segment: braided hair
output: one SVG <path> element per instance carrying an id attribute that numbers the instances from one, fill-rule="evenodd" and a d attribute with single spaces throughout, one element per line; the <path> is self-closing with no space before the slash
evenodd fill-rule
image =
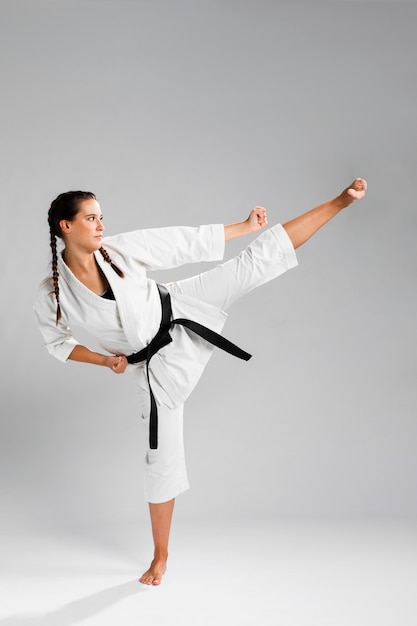
<path id="1" fill-rule="evenodd" d="M 57 302 L 56 321 L 57 325 L 61 317 L 61 312 L 59 294 L 59 286 L 58 259 L 56 237 L 62 238 L 62 233 L 60 225 L 61 220 L 72 221 L 79 211 L 79 203 L 84 200 L 92 199 L 96 199 L 95 193 L 86 191 L 70 191 L 59 194 L 51 204 L 48 214 L 48 221 L 50 233 L 50 243 L 52 254 L 52 271 L 53 291 Z M 113 269 L 120 277 L 124 277 L 123 273 L 112 261 L 106 250 L 101 246 L 99 250 L 102 255 L 104 260 L 111 265 Z"/>

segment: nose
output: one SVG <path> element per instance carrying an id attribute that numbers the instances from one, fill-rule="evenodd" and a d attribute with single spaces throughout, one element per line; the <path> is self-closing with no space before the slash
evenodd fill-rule
<path id="1" fill-rule="evenodd" d="M 97 228 L 99 231 L 103 231 L 105 228 L 102 222 L 100 220 L 97 227 Z"/>

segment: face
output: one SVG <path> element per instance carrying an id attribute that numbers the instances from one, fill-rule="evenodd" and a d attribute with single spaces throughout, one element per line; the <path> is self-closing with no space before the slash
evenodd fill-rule
<path id="1" fill-rule="evenodd" d="M 64 240 L 66 246 L 72 246 L 86 252 L 93 252 L 99 249 L 101 245 L 102 235 L 104 228 L 102 221 L 102 215 L 99 203 L 94 199 L 88 199 L 80 202 L 78 213 L 72 221 L 61 220 L 60 224 Z"/>

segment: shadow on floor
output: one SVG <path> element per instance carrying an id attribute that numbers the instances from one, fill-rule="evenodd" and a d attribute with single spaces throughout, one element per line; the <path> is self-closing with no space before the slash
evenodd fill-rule
<path id="1" fill-rule="evenodd" d="M 0 619 L 0 626 L 71 626 L 82 620 L 86 619 L 99 613 L 120 601 L 132 595 L 146 591 L 146 587 L 139 584 L 137 580 L 133 580 L 113 587 L 108 588 L 85 597 L 67 604 L 62 607 L 47 614 L 42 615 L 32 614 L 22 614 Z"/>

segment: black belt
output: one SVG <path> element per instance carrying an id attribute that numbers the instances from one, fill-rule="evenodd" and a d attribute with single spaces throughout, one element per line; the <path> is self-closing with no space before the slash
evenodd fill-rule
<path id="1" fill-rule="evenodd" d="M 157 284 L 162 306 L 162 314 L 160 326 L 158 332 L 148 345 L 140 351 L 127 356 L 128 363 L 133 364 L 146 361 L 146 371 L 150 394 L 150 419 L 149 444 L 151 449 L 157 449 L 158 445 L 158 415 L 156 402 L 151 387 L 149 373 L 149 363 L 153 355 L 157 353 L 161 348 L 172 342 L 172 338 L 169 332 L 170 328 L 176 324 L 184 326 L 215 346 L 227 352 L 236 357 L 248 361 L 252 356 L 244 351 L 221 335 L 206 327 L 192 320 L 181 318 L 171 320 L 172 314 L 171 301 L 169 292 L 163 285 Z"/>

